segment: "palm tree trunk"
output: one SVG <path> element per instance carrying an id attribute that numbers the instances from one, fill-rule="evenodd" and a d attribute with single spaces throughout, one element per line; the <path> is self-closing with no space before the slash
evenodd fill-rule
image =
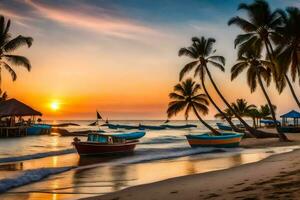
<path id="1" fill-rule="evenodd" d="M 257 128 L 256 123 L 256 118 L 254 117 L 252 117 L 253 123 L 253 127 L 256 128 Z"/>
<path id="2" fill-rule="evenodd" d="M 293 97 L 297 104 L 300 109 L 300 103 L 299 99 L 298 99 L 293 87 L 287 75 L 288 74 L 284 74 L 284 77 L 288 84 L 288 85 Z M 269 57 L 272 64 L 275 69 L 274 61 L 273 63 L 273 58 L 274 52 L 271 44 L 269 40 L 268 41 L 264 43 L 266 44 L 265 45 L 267 50 L 268 56 Z"/>
<path id="3" fill-rule="evenodd" d="M 206 94 L 209 100 L 214 106 L 221 115 L 222 113 L 222 115 L 230 125 L 235 132 L 244 132 L 244 131 L 237 128 L 229 118 L 216 104 L 211 97 L 206 88 L 205 83 L 203 78 L 201 78 L 202 88 L 203 86 L 204 91 Z"/>
<path id="4" fill-rule="evenodd" d="M 262 131 L 256 130 L 247 124 L 235 111 L 227 101 L 221 93 L 213 80 L 211 76 L 210 72 L 207 67 L 206 65 L 205 67 L 206 71 L 210 80 L 218 94 L 223 101 L 230 110 L 239 120 L 244 126 L 249 133 L 256 138 L 274 137 L 274 134 L 267 133 Z"/>
<path id="5" fill-rule="evenodd" d="M 193 110 L 195 114 L 202 124 L 206 127 L 215 135 L 221 135 L 221 133 L 220 133 L 215 129 L 205 122 L 198 113 L 195 107 L 194 106 L 193 104 L 192 108 L 193 106 Z"/>
<path id="6" fill-rule="evenodd" d="M 287 82 L 291 92 L 294 98 L 294 99 L 296 102 L 299 108 L 300 108 L 300 103 L 298 98 L 297 97 L 292 85 L 287 75 L 285 73 L 285 78 Z"/>
<path id="7" fill-rule="evenodd" d="M 274 124 L 279 136 L 281 142 L 282 141 L 288 141 L 288 138 L 286 136 L 281 130 L 277 123 L 276 117 L 273 106 L 269 97 L 263 85 L 263 82 L 262 82 L 260 74 L 258 74 L 258 81 L 260 86 L 267 101 L 270 109 L 273 121 Z"/>

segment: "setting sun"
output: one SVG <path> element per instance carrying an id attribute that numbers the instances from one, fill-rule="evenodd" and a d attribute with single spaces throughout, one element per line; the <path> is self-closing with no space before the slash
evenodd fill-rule
<path id="1" fill-rule="evenodd" d="M 52 102 L 50 105 L 51 109 L 54 111 L 58 110 L 59 108 L 60 107 L 58 102 Z"/>

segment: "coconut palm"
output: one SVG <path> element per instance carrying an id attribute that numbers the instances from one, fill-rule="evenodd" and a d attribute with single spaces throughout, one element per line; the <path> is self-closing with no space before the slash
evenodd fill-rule
<path id="1" fill-rule="evenodd" d="M 256 108 L 254 109 L 249 110 L 247 116 L 248 114 L 248 117 L 252 118 L 253 122 L 253 127 L 257 128 L 258 124 L 258 121 L 261 117 L 259 110 Z"/>
<path id="2" fill-rule="evenodd" d="M 13 66 L 20 66 L 25 67 L 29 72 L 31 68 L 31 65 L 29 61 L 26 57 L 18 55 L 14 55 L 10 53 L 22 46 L 27 45 L 29 48 L 32 44 L 33 40 L 31 37 L 25 37 L 21 35 L 18 36 L 14 38 L 11 38 L 11 34 L 9 33 L 10 25 L 10 20 L 6 21 L 4 17 L 0 15 L 0 89 L 1 87 L 1 69 L 3 68 L 7 70 L 10 74 L 12 78 L 13 81 L 15 81 L 17 77 L 17 75 L 13 68 Z"/>
<path id="3" fill-rule="evenodd" d="M 276 41 L 278 46 L 275 51 L 276 59 L 278 66 L 279 70 L 279 74 L 282 75 L 281 80 L 283 80 L 281 90 L 285 87 L 284 81 L 286 81 L 289 87 L 289 88 L 293 88 L 291 83 L 288 78 L 283 78 L 286 77 L 289 69 L 293 81 L 295 82 L 296 76 L 300 77 L 300 56 L 299 58 L 300 50 L 300 12 L 299 8 L 291 7 L 286 9 L 288 15 L 284 17 L 284 27 L 277 27 L 277 32 L 281 34 L 282 37 Z M 300 108 L 300 103 L 294 91 L 295 90 L 291 90 L 294 98 L 299 108 Z"/>
<path id="4" fill-rule="evenodd" d="M 275 80 L 276 86 L 279 92 L 281 93 L 285 85 L 285 81 L 287 82 L 295 100 L 300 108 L 300 103 L 290 82 L 289 78 L 286 73 L 282 74 L 278 68 L 279 67 L 275 67 L 275 61 L 273 48 L 271 42 L 280 40 L 281 37 L 277 30 L 281 26 L 283 25 L 284 19 L 284 12 L 281 10 L 276 10 L 272 12 L 269 5 L 266 1 L 262 0 L 256 0 L 251 4 L 247 4 L 243 3 L 239 5 L 238 10 L 242 10 L 246 11 L 249 19 L 244 19 L 238 16 L 234 17 L 229 20 L 228 25 L 234 24 L 243 30 L 246 34 L 241 34 L 236 37 L 235 42 L 235 47 L 239 46 L 238 47 L 238 57 L 250 49 L 254 49 L 257 51 L 262 52 L 264 46 L 267 53 L 267 55 L 273 66 L 273 76 Z"/>
<path id="5" fill-rule="evenodd" d="M 206 88 L 205 79 L 207 73 L 207 75 L 214 88 L 223 101 L 230 110 L 240 121 L 251 134 L 256 137 L 264 137 L 270 134 L 266 134 L 262 131 L 258 132 L 247 124 L 234 110 L 221 93 L 214 81 L 210 72 L 208 65 L 216 67 L 222 71 L 224 71 L 225 59 L 223 56 L 220 56 L 213 54 L 217 51 L 213 49 L 213 44 L 215 43 L 215 39 L 211 38 L 207 39 L 203 37 L 200 39 L 196 37 L 192 37 L 192 46 L 185 48 L 181 48 L 179 51 L 179 56 L 185 55 L 193 59 L 193 61 L 189 63 L 184 66 L 180 73 L 180 81 L 184 77 L 183 76 L 194 69 L 194 76 L 199 76 L 201 81 L 202 86 L 204 91 L 211 103 L 212 103 L 219 113 L 221 113 L 234 130 L 241 132 L 232 122 L 222 111 L 216 104 L 211 97 Z"/>
<path id="6" fill-rule="evenodd" d="M 281 141 L 285 141 L 288 139 L 287 138 L 281 130 L 277 123 L 275 112 L 270 99 L 264 86 L 263 81 L 269 86 L 269 85 L 271 81 L 271 73 L 273 65 L 269 61 L 263 60 L 260 57 L 260 56 L 259 52 L 252 51 L 248 51 L 239 57 L 238 62 L 232 67 L 231 72 L 231 80 L 233 80 L 238 76 L 246 69 L 247 69 L 247 82 L 252 93 L 253 92 L 255 91 L 257 87 L 257 82 L 260 87 L 268 103 L 274 123 L 280 139 Z"/>
<path id="7" fill-rule="evenodd" d="M 235 111 L 235 112 L 239 114 L 239 116 L 243 117 L 247 117 L 249 116 L 249 112 L 254 109 L 256 109 L 256 106 L 252 104 L 249 105 L 247 101 L 244 99 L 237 99 L 236 102 L 232 103 L 232 106 Z"/>
<path id="8" fill-rule="evenodd" d="M 209 103 L 207 99 L 207 95 L 199 93 L 199 91 L 201 88 L 199 84 L 198 84 L 190 78 L 174 86 L 174 92 L 170 93 L 169 96 L 172 101 L 169 103 L 167 111 L 168 118 L 170 118 L 175 115 L 184 110 L 185 110 L 185 118 L 188 119 L 189 115 L 190 112 L 193 111 L 202 124 L 210 130 L 213 134 L 220 135 L 220 133 L 208 124 L 203 120 L 198 112 L 199 112 L 204 115 L 205 115 L 209 112 L 208 107 Z"/>

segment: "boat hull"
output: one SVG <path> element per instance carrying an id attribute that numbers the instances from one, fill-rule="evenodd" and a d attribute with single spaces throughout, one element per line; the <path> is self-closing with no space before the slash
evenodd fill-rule
<path id="1" fill-rule="evenodd" d="M 220 136 L 211 136 L 207 134 L 202 134 L 204 135 L 188 135 L 186 136 L 189 143 L 191 147 L 210 147 L 227 148 L 231 148 L 238 147 L 243 136 L 242 134 L 224 134 Z"/>
<path id="2" fill-rule="evenodd" d="M 231 131 L 233 130 L 231 126 L 228 126 L 221 123 L 216 123 L 217 126 L 220 130 Z"/>
<path id="3" fill-rule="evenodd" d="M 135 141 L 131 141 L 121 144 L 104 144 L 93 142 L 75 142 L 73 143 L 79 155 L 83 156 L 86 155 L 103 155 L 120 154 L 124 154 L 133 152 L 138 142 L 137 140 Z"/>

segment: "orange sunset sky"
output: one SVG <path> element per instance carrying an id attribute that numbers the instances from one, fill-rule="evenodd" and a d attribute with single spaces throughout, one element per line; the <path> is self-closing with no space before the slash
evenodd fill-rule
<path id="1" fill-rule="evenodd" d="M 3 90 L 8 92 L 9 97 L 13 97 L 21 100 L 42 112 L 44 119 L 94 119 L 96 108 L 105 118 L 114 119 L 166 119 L 165 113 L 168 102 L 168 94 L 179 79 L 179 71 L 189 59 L 177 56 L 179 48 L 190 45 L 190 37 L 195 36 L 208 36 L 217 38 L 216 46 L 217 53 L 226 57 L 226 74 L 216 70 L 212 70 L 213 76 L 226 98 L 231 102 L 238 98 L 246 98 L 249 103 L 260 105 L 266 102 L 259 89 L 251 95 L 244 75 L 233 82 L 230 81 L 230 69 L 236 58 L 236 53 L 233 42 L 235 37 L 240 32 L 237 28 L 226 26 L 230 17 L 240 14 L 236 9 L 239 2 L 250 2 L 248 1 L 223 1 L 223 5 L 218 0 L 208 1 L 191 1 L 183 6 L 181 1 L 68 1 L 1 0 L 0 5 L 0 13 L 12 20 L 11 32 L 15 37 L 19 34 L 34 37 L 32 48 L 25 47 L 15 52 L 30 59 L 33 69 L 29 72 L 22 68 L 16 68 L 18 76 L 17 81 L 13 82 L 7 72 L 3 71 L 3 79 L 2 86 Z M 277 105 L 280 114 L 296 107 L 289 90 L 285 90 L 281 95 L 271 86 L 268 90 L 273 103 Z M 270 4 L 273 8 L 300 5 L 298 0 L 271 0 Z M 214 110 L 211 106 L 207 119 L 213 119 Z M 223 105 L 210 86 L 210 91 L 220 104 Z M 55 110 L 50 107 L 55 102 L 59 105 L 59 109 Z M 296 93 L 300 94 L 299 85 L 295 83 Z M 180 115 L 176 119 L 184 119 Z"/>

